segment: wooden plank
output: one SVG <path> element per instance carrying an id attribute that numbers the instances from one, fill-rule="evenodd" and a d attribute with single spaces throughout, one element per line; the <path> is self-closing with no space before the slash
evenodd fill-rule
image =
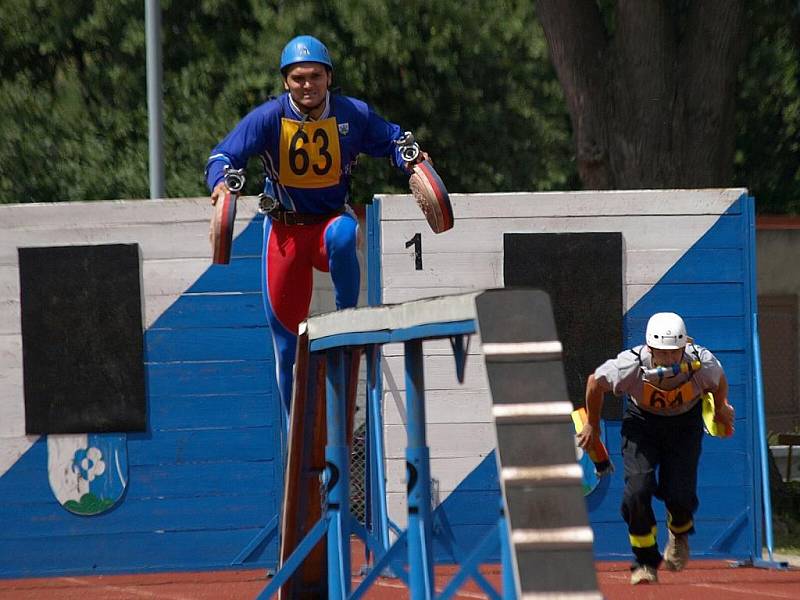
<path id="1" fill-rule="evenodd" d="M 502 253 L 462 253 L 449 255 L 441 254 L 427 254 L 423 259 L 423 270 L 415 270 L 413 259 L 400 255 L 387 255 L 383 257 L 382 267 L 383 271 L 383 284 L 384 288 L 408 287 L 429 288 L 454 287 L 467 281 L 479 288 L 502 287 Z"/>
<path id="2" fill-rule="evenodd" d="M 5 232 L 8 236 L 0 247 L 0 265 L 9 266 L 17 266 L 17 247 L 30 247 L 88 245 L 119 243 L 139 243 L 142 249 L 143 260 L 179 258 L 204 258 L 210 263 L 210 248 L 207 225 L 199 223 L 171 223 L 158 225 L 150 224 L 123 226 L 108 228 L 91 224 L 81 228 L 45 230 L 12 230 Z M 237 219 L 234 235 L 239 236 L 249 224 L 245 221 Z M 242 254 L 241 244 L 234 243 L 234 252 L 237 256 Z M 260 251 L 250 245 L 247 250 L 247 254 L 256 254 Z"/>
<path id="3" fill-rule="evenodd" d="M 383 296 L 383 303 L 392 304 L 432 297 L 447 295 L 466 293 L 484 289 L 472 285 L 468 281 L 467 284 L 456 287 L 445 287 L 433 289 L 429 288 L 385 288 L 382 290 Z"/>
<path id="4" fill-rule="evenodd" d="M 189 396 L 201 394 L 225 394 L 272 392 L 275 388 L 275 382 L 269 377 L 275 368 L 272 356 L 267 359 L 232 362 L 173 363 L 149 364 L 147 370 L 148 397 L 152 399 L 161 396 Z"/>
<path id="5" fill-rule="evenodd" d="M 492 423 L 461 423 L 433 424 L 429 423 L 427 428 L 428 444 L 431 450 L 431 456 L 438 458 L 452 458 L 475 457 L 477 463 L 497 446 Z M 385 454 L 387 458 L 404 458 L 407 439 L 405 427 L 401 425 L 386 425 L 385 429 Z"/>
<path id="6" fill-rule="evenodd" d="M 204 272 L 203 276 L 194 281 L 186 290 L 187 293 L 218 293 L 245 292 L 256 293 L 261 291 L 260 284 L 261 270 L 261 257 L 250 257 L 234 258 L 229 265 L 212 265 Z"/>
<path id="7" fill-rule="evenodd" d="M 89 225 L 72 228 L 40 229 L 13 229 L 3 232 L 6 237 L 0 245 L 0 266 L 17 266 L 17 247 L 30 247 L 107 244 L 112 243 L 140 243 L 144 260 L 184 258 L 197 258 L 206 260 L 210 265 L 211 248 L 208 238 L 208 227 L 207 223 L 183 222 L 133 224 L 114 226 L 103 226 L 89 221 Z M 261 220 L 237 218 L 234 229 L 233 255 L 238 257 L 247 256 L 259 256 L 261 252 Z M 241 235 L 247 231 L 248 235 Z"/>
<path id="8" fill-rule="evenodd" d="M 128 434 L 129 465 L 158 465 L 210 461 L 258 461 L 277 458 L 273 455 L 277 446 L 275 441 L 277 423 L 269 426 L 233 429 L 164 431 L 147 434 Z"/>
<path id="9" fill-rule="evenodd" d="M 220 461 L 215 456 L 207 456 L 204 460 L 195 462 L 136 465 L 130 466 L 130 484 L 127 489 L 125 498 L 175 498 L 232 495 L 257 495 L 269 492 L 277 498 L 277 491 L 269 487 L 268 482 L 275 482 L 283 469 L 275 458 L 255 461 L 245 461 L 237 459 Z M 43 477 L 47 463 L 47 445 L 43 437 L 39 442 L 32 445 L 23 459 L 13 466 L 13 471 L 0 481 L 0 503 L 48 503 L 53 509 L 64 510 L 56 504 L 47 477 Z M 20 497 L 19 488 L 25 488 L 25 497 Z"/>
<path id="10" fill-rule="evenodd" d="M 0 518 L 3 539 L 15 547 L 21 542 L 60 536 L 101 536 L 161 531 L 166 532 L 195 531 L 199 523 L 214 524 L 207 529 L 218 530 L 263 527 L 277 512 L 277 496 L 266 492 L 275 482 L 266 481 L 261 493 L 249 495 L 231 494 L 212 496 L 173 498 L 154 497 L 141 499 L 127 497 L 117 510 L 110 511 L 101 518 L 76 518 L 70 513 L 54 503 L 17 503 L 10 505 Z"/>
<path id="11" fill-rule="evenodd" d="M 203 328 L 199 327 L 194 329 L 166 330 L 160 329 L 147 331 L 145 335 L 145 354 L 147 363 L 199 361 L 271 360 L 273 353 L 271 337 L 267 327 L 224 329 L 209 327 Z"/>
<path id="12" fill-rule="evenodd" d="M 383 283 L 387 293 L 386 302 L 400 301 L 397 297 L 388 295 L 389 290 L 395 291 L 399 288 L 417 288 L 425 291 L 428 296 L 439 294 L 440 288 L 464 290 L 466 281 L 471 289 L 484 289 L 503 286 L 503 251 L 479 253 L 463 251 L 456 254 L 430 252 L 423 255 L 423 270 L 416 270 L 413 256 L 401 254 L 384 255 L 382 263 Z M 657 283 L 720 283 L 741 281 L 743 276 L 743 252 L 738 249 L 691 249 L 684 257 L 684 250 L 669 250 L 627 251 L 623 275 L 625 285 L 651 285 Z M 669 269 L 681 258 L 688 267 L 676 272 Z"/>
<path id="13" fill-rule="evenodd" d="M 158 327 L 170 327 L 166 323 L 174 322 L 176 327 L 189 326 L 207 319 L 220 327 L 221 319 L 228 319 L 226 325 L 235 325 L 238 319 L 244 325 L 249 326 L 265 323 L 263 303 L 260 290 L 191 294 L 182 293 L 197 280 L 184 273 L 173 280 L 166 278 L 158 282 L 147 278 L 147 263 L 145 263 L 144 295 L 145 328 L 152 327 L 158 321 Z M 8 334 L 20 334 L 20 317 L 19 290 L 16 287 L 16 298 L 0 299 L 0 336 Z M 327 312 L 334 308 L 332 292 L 317 301 L 316 311 Z M 231 307 L 232 314 L 222 314 L 219 305 L 226 300 L 211 298 L 223 296 L 236 297 L 229 300 L 237 305 Z M 192 298 L 201 298 L 198 305 L 192 305 Z M 252 309 L 254 314 L 238 314 Z M 210 310 L 208 316 L 202 313 L 203 308 Z M 239 284 L 235 287 L 242 289 L 248 284 Z M 3 270 L 9 267 L 0 267 L 0 279 Z M 256 322 L 257 315 L 260 315 L 260 320 Z M 161 316 L 167 320 L 160 321 Z"/>
<path id="14" fill-rule="evenodd" d="M 669 240 L 682 241 L 682 245 L 664 241 L 664 237 L 652 228 L 645 229 L 647 221 L 643 219 L 631 222 L 629 218 L 622 221 L 600 216 L 594 219 L 582 221 L 564 218 L 560 221 L 552 219 L 541 222 L 531 220 L 504 218 L 495 218 L 478 221 L 457 222 L 458 235 L 453 239 L 443 239 L 444 234 L 436 235 L 424 228 L 418 228 L 416 223 L 389 221 L 382 221 L 383 256 L 396 255 L 411 257 L 413 248 L 405 248 L 405 242 L 418 232 L 421 236 L 423 259 L 429 254 L 451 254 L 465 252 L 499 252 L 502 248 L 502 235 L 508 232 L 543 232 L 622 231 L 625 239 L 626 250 L 631 252 L 648 251 L 685 252 L 689 246 L 695 249 L 741 249 L 747 242 L 746 232 L 739 216 L 725 214 L 713 223 L 698 223 L 685 216 L 662 217 L 659 225 L 667 230 L 683 230 L 688 226 L 691 230 L 691 236 L 682 235 Z M 698 234 L 702 234 L 694 243 L 690 243 Z M 704 231 L 700 225 L 711 228 Z M 394 290 L 384 289 L 385 294 Z"/>
<path id="15" fill-rule="evenodd" d="M 21 360 L 22 354 L 22 336 L 18 333 L 0 334 L 0 363 L 6 366 L 14 364 L 18 364 L 20 368 L 22 364 Z"/>
<path id="16" fill-rule="evenodd" d="M 433 234 L 424 221 L 381 221 L 381 247 L 382 257 L 393 255 L 409 256 L 413 249 L 404 245 L 417 233 L 421 233 L 421 244 L 424 264 L 426 255 L 442 253 L 448 254 L 494 252 L 502 251 L 504 233 L 545 233 L 622 232 L 627 250 L 670 250 L 685 251 L 717 226 L 724 227 L 729 236 L 714 235 L 712 240 L 704 242 L 706 246 L 713 241 L 712 247 L 733 248 L 741 246 L 742 236 L 739 224 L 727 217 L 708 216 L 704 217 L 678 215 L 657 217 L 635 216 L 621 217 L 597 215 L 585 217 L 563 216 L 541 218 L 514 218 L 502 216 L 464 221 L 457 218 L 455 228 L 442 234 Z M 665 236 L 664 231 L 669 231 L 671 235 Z"/>
<path id="17" fill-rule="evenodd" d="M 217 265 L 212 267 L 206 258 L 152 260 L 144 261 L 142 267 L 144 301 L 148 326 L 186 291 L 193 294 L 204 293 L 228 294 L 245 293 L 258 294 L 260 299 L 260 258 L 234 258 L 230 265 Z M 15 333 L 20 331 L 19 276 L 15 266 L 0 266 L 0 333 Z M 328 310 L 335 308 L 331 299 Z M 327 308 L 320 304 L 319 309 Z"/>
<path id="18" fill-rule="evenodd" d="M 256 393 L 185 396 L 162 396 L 150 402 L 149 425 L 151 430 L 202 429 L 218 428 L 222 429 L 271 425 L 277 421 L 279 414 L 271 394 L 263 392 Z"/>
<path id="19" fill-rule="evenodd" d="M 148 200 L 121 200 L 57 203 L 33 203 L 0 205 L 0 229 L 9 230 L 17 229 L 38 230 L 64 229 L 82 227 L 88 222 L 95 223 L 99 226 L 142 224 L 167 224 L 179 222 L 194 222 L 208 224 L 211 217 L 211 206 L 209 197 Z M 256 196 L 242 196 L 237 203 L 237 219 L 249 220 L 257 215 L 258 201 Z"/>
<path id="20" fill-rule="evenodd" d="M 465 477 L 476 469 L 476 457 L 436 457 L 431 459 L 431 477 L 436 480 L 436 487 L 443 499 L 457 488 L 461 490 L 480 491 L 494 490 L 499 493 L 499 486 L 495 471 L 495 477 L 465 482 Z M 395 458 L 386 460 L 387 491 L 393 493 L 404 493 L 406 489 L 406 459 Z"/>
<path id="21" fill-rule="evenodd" d="M 456 422 L 469 423 L 488 423 L 492 422 L 491 402 L 486 390 L 459 390 L 438 390 L 426 391 L 426 423 L 431 424 L 444 424 Z M 402 425 L 406 419 L 405 404 L 398 407 L 390 393 L 384 392 L 384 425 Z"/>
<path id="22" fill-rule="evenodd" d="M 465 371 L 465 379 L 463 384 L 458 383 L 456 376 L 454 360 L 452 356 L 438 355 L 425 357 L 424 364 L 424 377 L 426 394 L 434 390 L 467 390 L 488 389 L 484 366 L 478 361 L 471 361 Z M 405 382 L 403 360 L 400 356 L 384 357 L 383 366 L 383 391 L 405 391 Z"/>
<path id="23" fill-rule="evenodd" d="M 260 292 L 260 257 L 233 257 L 228 265 L 211 265 L 206 256 L 195 258 L 177 258 L 148 260 L 143 262 L 143 286 L 145 297 L 167 295 L 176 297 L 184 293 L 233 293 Z"/>
<path id="24" fill-rule="evenodd" d="M 633 190 L 518 193 L 465 194 L 451 194 L 450 198 L 456 218 L 456 223 L 471 219 L 486 219 L 490 215 L 505 214 L 532 217 L 556 216 L 566 214 L 580 216 L 611 215 L 618 216 L 700 215 L 720 215 L 727 212 L 741 212 L 741 208 L 734 205 L 741 195 L 746 194 L 746 188 L 734 189 L 684 190 Z M 381 202 L 381 219 L 386 220 L 420 220 L 420 212 L 411 195 L 378 195 Z"/>
<path id="25" fill-rule="evenodd" d="M 446 339 L 428 339 L 423 342 L 423 355 L 426 357 L 436 355 L 440 355 L 453 357 L 453 350 L 450 338 Z M 469 357 L 476 356 L 480 356 L 480 337 L 478 332 L 467 336 L 468 346 L 465 351 Z M 382 354 L 384 357 L 393 356 L 404 356 L 403 343 L 390 343 L 382 346 Z"/>
<path id="26" fill-rule="evenodd" d="M 25 434 L 25 408 L 23 391 L 24 387 L 22 355 L 22 338 L 20 333 L 0 335 L 0 382 L 0 396 L 3 400 L 0 404 L 0 439 L 6 437 L 16 438 Z M 4 459 L 0 459 L 0 475 L 5 470 L 4 465 L 9 464 L 7 461 L 24 445 L 16 441 L 10 443 L 10 454 L 6 454 Z M 4 445 L 0 441 L 0 448 Z M 5 454 L 1 448 L 0 453 Z"/>
<path id="27" fill-rule="evenodd" d="M 93 573 L 101 574 L 174 570 L 223 569 L 230 567 L 230 561 L 260 532 L 261 527 L 171 532 L 143 532 L 101 536 L 55 536 L 15 541 L 14 552 L 0 552 L 0 577 L 22 577 Z M 256 564 L 275 565 L 276 547 L 274 539 L 266 551 L 252 557 Z M 8 547 L 8 541 L 0 537 L 0 547 Z M 82 548 L 83 552 L 76 552 L 74 548 Z"/>
<path id="28" fill-rule="evenodd" d="M 625 285 L 649 285 L 667 283 L 696 283 L 700 281 L 709 283 L 734 282 L 741 281 L 744 272 L 743 255 L 741 249 L 716 249 L 692 248 L 687 251 L 681 250 L 626 250 L 623 276 Z M 678 261 L 687 266 L 678 270 L 671 269 Z"/>
<path id="29" fill-rule="evenodd" d="M 21 314 L 19 296 L 18 284 L 17 282 L 16 292 L 16 296 L 12 297 L 0 297 L 0 336 L 11 334 L 15 334 L 19 335 L 21 332 Z"/>
<path id="30" fill-rule="evenodd" d="M 0 487 L 2 487 L 2 478 L 8 471 L 14 465 L 42 438 L 38 436 L 26 436 L 24 430 L 24 416 L 17 421 L 6 425 L 0 430 Z M 46 477 L 41 476 L 46 472 L 46 462 L 42 462 L 37 474 L 40 482 L 49 492 L 50 488 Z M 19 496 L 19 490 L 14 488 L 14 494 Z"/>
<path id="31" fill-rule="evenodd" d="M 475 525 L 496 525 L 499 512 L 499 492 L 485 491 L 460 491 L 440 497 L 440 504 L 436 507 L 441 511 L 442 504 L 446 503 L 459 506 L 448 507 L 444 512 L 448 525 L 473 526 L 467 530 L 472 531 L 472 539 L 464 541 L 464 548 L 470 548 L 480 536 L 477 533 Z M 405 492 L 389 492 L 387 496 L 387 508 L 391 519 L 403 529 L 407 524 L 407 507 L 405 499 Z M 484 502 L 484 504 L 469 506 L 473 502 Z M 434 523 L 441 522 L 439 517 L 434 517 Z"/>
<path id="32" fill-rule="evenodd" d="M 695 284 L 665 284 L 654 287 L 646 286 L 628 286 L 627 291 L 630 296 L 633 292 L 641 299 L 627 311 L 626 319 L 636 318 L 641 319 L 649 318 L 653 313 L 667 310 L 679 312 L 684 318 L 695 317 L 720 317 L 741 316 L 745 314 L 744 303 L 744 283 L 725 283 L 721 284 L 705 283 Z"/>
<path id="33" fill-rule="evenodd" d="M 151 326 L 150 330 L 167 329 L 186 329 L 195 328 L 199 325 L 208 327 L 222 328 L 261 327 L 267 326 L 261 292 L 205 294 L 184 294 L 172 303 L 168 312 L 163 313 Z"/>

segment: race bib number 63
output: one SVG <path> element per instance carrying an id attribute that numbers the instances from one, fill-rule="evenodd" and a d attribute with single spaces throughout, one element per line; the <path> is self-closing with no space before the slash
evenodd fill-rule
<path id="1" fill-rule="evenodd" d="M 336 119 L 332 118 L 311 122 L 307 121 L 301 125 L 300 121 L 282 118 L 281 123 L 280 158 L 280 183 L 289 187 L 302 188 L 319 188 L 333 186 L 339 182 L 341 169 L 341 158 Z"/>

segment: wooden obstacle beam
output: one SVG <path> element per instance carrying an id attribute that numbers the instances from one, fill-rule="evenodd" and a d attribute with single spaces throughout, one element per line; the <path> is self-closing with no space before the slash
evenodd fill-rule
<path id="1" fill-rule="evenodd" d="M 593 559 L 593 533 L 589 525 L 582 485 L 582 468 L 576 461 L 571 414 L 573 407 L 568 398 L 562 358 L 562 345 L 558 338 L 549 296 L 541 290 L 489 290 L 476 298 L 477 311 L 483 354 L 490 386 L 497 437 L 497 460 L 513 550 L 515 582 L 521 597 L 576 599 L 600 599 Z"/>

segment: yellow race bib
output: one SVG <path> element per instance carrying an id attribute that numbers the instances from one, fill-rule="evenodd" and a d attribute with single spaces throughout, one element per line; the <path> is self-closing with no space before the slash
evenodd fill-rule
<path id="1" fill-rule="evenodd" d="M 280 163 L 279 179 L 281 184 L 297 188 L 321 188 L 335 185 L 340 181 L 341 167 L 341 157 L 336 118 L 330 118 L 319 121 L 300 121 L 281 118 Z"/>
<path id="2" fill-rule="evenodd" d="M 691 380 L 672 390 L 664 390 L 657 387 L 648 382 L 643 382 L 643 395 L 641 403 L 642 407 L 653 412 L 676 413 L 682 412 L 683 405 L 691 402 L 695 399 L 696 395 L 692 381 Z"/>

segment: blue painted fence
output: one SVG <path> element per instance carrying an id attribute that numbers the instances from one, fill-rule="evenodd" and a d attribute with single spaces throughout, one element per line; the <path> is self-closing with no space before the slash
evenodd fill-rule
<path id="1" fill-rule="evenodd" d="M 0 480 L 0 577 L 208 569 L 249 566 L 274 567 L 277 561 L 277 536 L 274 528 L 282 497 L 283 461 L 271 342 L 260 295 L 260 258 L 262 218 L 255 218 L 235 242 L 230 266 L 211 266 L 145 333 L 148 422 L 147 432 L 128 435 L 129 483 L 122 501 L 107 513 L 90 517 L 78 516 L 63 510 L 54 497 L 48 484 L 46 439 L 42 436 Z"/>

